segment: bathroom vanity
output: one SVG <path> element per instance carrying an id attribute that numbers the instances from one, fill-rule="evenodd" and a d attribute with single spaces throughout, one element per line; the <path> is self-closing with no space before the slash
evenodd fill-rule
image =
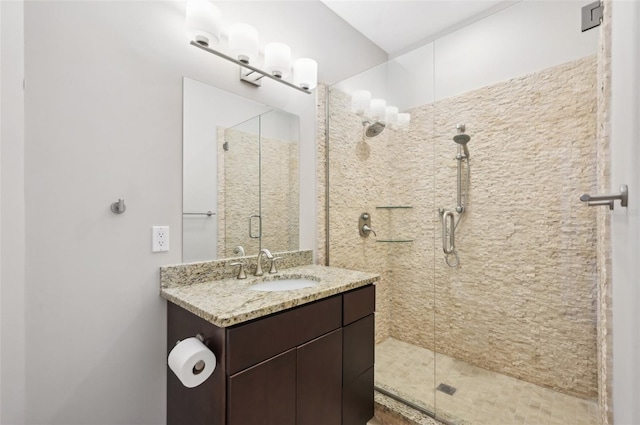
<path id="1" fill-rule="evenodd" d="M 185 388 L 169 368 L 167 372 L 167 424 L 253 425 L 318 424 L 364 425 L 373 415 L 374 316 L 376 275 L 330 267 L 308 265 L 284 270 L 276 276 L 240 280 L 231 278 L 185 285 L 165 285 L 160 294 L 168 300 L 168 353 L 177 341 L 200 334 L 217 359 L 216 370 L 204 383 L 194 388 Z M 287 291 L 261 292 L 250 290 L 251 286 L 265 279 L 291 278 L 305 275 L 318 281 L 313 287 Z"/>

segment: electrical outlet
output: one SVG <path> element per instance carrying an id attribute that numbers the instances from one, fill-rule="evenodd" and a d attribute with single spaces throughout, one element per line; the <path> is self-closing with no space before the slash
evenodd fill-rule
<path id="1" fill-rule="evenodd" d="M 169 226 L 152 226 L 152 252 L 164 252 L 169 251 L 170 243 Z"/>

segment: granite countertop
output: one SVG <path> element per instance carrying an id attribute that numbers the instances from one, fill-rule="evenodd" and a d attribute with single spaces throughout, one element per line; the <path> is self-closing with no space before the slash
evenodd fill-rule
<path id="1" fill-rule="evenodd" d="M 227 327 L 271 314 L 373 283 L 379 280 L 378 274 L 318 265 L 304 265 L 286 269 L 274 275 L 266 274 L 261 277 L 249 276 L 244 280 L 232 278 L 165 287 L 161 287 L 161 296 L 219 327 Z M 264 281 L 277 279 L 284 276 L 291 278 L 310 277 L 315 280 L 319 279 L 319 283 L 312 287 L 286 291 L 266 292 L 250 290 L 251 285 Z"/>

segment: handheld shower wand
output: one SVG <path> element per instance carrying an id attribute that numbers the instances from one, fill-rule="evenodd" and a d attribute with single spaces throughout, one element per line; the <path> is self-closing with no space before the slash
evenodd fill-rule
<path id="1" fill-rule="evenodd" d="M 442 227 L 442 233 L 443 251 L 445 255 L 445 262 L 451 267 L 456 267 L 459 263 L 459 258 L 455 246 L 455 232 L 464 212 L 468 198 L 470 182 L 469 159 L 469 153 L 467 144 L 470 140 L 470 136 L 465 133 L 465 124 L 456 124 L 457 134 L 453 137 L 453 141 L 458 144 L 458 152 L 455 158 L 457 161 L 457 204 L 455 210 L 458 214 L 458 218 L 456 221 L 452 211 L 441 208 L 439 210 Z M 463 161 L 466 162 L 466 182 L 463 190 L 462 165 Z M 455 258 L 455 262 L 449 261 L 452 254 Z"/>
<path id="2" fill-rule="evenodd" d="M 453 137 L 453 141 L 458 144 L 461 145 L 464 151 L 464 154 L 467 159 L 469 158 L 469 152 L 466 144 L 470 141 L 470 136 L 464 133 L 466 128 L 465 124 L 456 124 L 457 134 Z"/>

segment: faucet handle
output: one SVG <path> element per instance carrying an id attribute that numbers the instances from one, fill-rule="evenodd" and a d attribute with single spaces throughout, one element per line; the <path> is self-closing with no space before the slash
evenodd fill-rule
<path id="1" fill-rule="evenodd" d="M 230 263 L 231 266 L 240 266 L 239 269 L 237 276 L 237 279 L 245 279 L 248 277 L 247 276 L 244 269 L 244 263 L 242 262 L 233 262 L 235 263 Z"/>
<path id="2" fill-rule="evenodd" d="M 377 238 L 377 235 L 373 228 L 366 224 L 365 223 L 362 227 L 362 233 L 366 236 L 370 235 L 369 234 L 369 233 L 373 233 Z"/>
<path id="3" fill-rule="evenodd" d="M 269 272 L 270 274 L 274 274 L 278 272 L 276 265 L 276 261 L 281 259 L 283 257 L 274 257 L 272 258 L 271 259 L 271 266 Z"/>

